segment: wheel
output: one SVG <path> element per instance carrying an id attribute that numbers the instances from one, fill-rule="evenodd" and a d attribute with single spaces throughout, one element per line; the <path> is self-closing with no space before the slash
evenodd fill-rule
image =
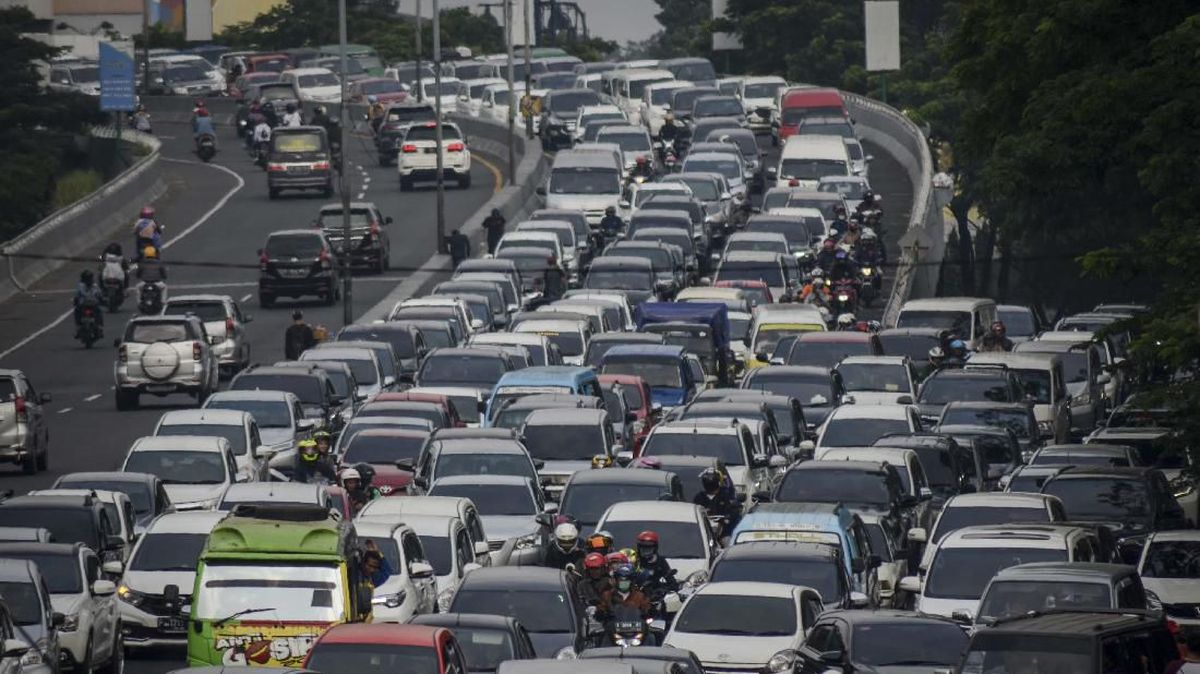
<path id="1" fill-rule="evenodd" d="M 48 463 L 49 455 L 48 440 L 47 442 L 47 446 L 44 446 L 41 453 L 37 459 L 37 471 L 44 471 L 48 470 Z"/>
<path id="2" fill-rule="evenodd" d="M 34 449 L 26 454 L 22 462 L 22 470 L 25 475 L 34 475 L 37 471 L 36 447 Z"/>
<path id="3" fill-rule="evenodd" d="M 275 188 L 269 188 L 268 192 L 269 196 L 269 199 L 274 200 L 279 197 L 279 190 Z"/>
<path id="4" fill-rule="evenodd" d="M 386 272 L 388 265 L 388 261 L 387 259 L 388 255 L 387 251 L 381 250 L 374 266 L 374 270 L 376 273 L 381 275 Z"/>
<path id="5" fill-rule="evenodd" d="M 123 674 L 125 659 L 125 651 L 122 637 L 120 631 L 119 623 L 116 628 L 117 630 L 117 635 L 113 646 L 113 650 L 108 661 L 103 666 L 96 669 L 103 674 Z"/>
<path id="6" fill-rule="evenodd" d="M 139 394 L 135 391 L 128 392 L 119 390 L 115 393 L 116 401 L 116 406 L 119 411 L 136 410 L 139 406 Z"/>
<path id="7" fill-rule="evenodd" d="M 471 186 L 471 175 L 468 173 L 458 178 L 458 185 L 460 189 L 469 189 Z"/>
<path id="8" fill-rule="evenodd" d="M 333 306 L 337 299 L 337 291 L 332 286 L 327 292 L 322 295 L 322 302 L 327 306 Z"/>
<path id="9" fill-rule="evenodd" d="M 259 293 L 259 303 L 261 307 L 266 308 L 271 308 L 275 302 L 275 298 L 271 295 L 263 293 Z"/>

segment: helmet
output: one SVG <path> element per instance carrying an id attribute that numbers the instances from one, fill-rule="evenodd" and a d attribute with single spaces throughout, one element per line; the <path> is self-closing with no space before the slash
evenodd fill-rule
<path id="1" fill-rule="evenodd" d="M 870 190 L 866 190 L 862 196 L 862 201 L 868 203 L 873 201 L 875 197 L 874 193 Z"/>
<path id="2" fill-rule="evenodd" d="M 142 208 L 140 212 L 139 217 L 145 219 L 153 219 L 155 215 L 155 209 L 151 205 L 147 205 Z"/>
<path id="3" fill-rule="evenodd" d="M 605 214 L 607 215 L 611 215 L 615 214 L 615 207 L 611 206 L 607 206 L 605 210 Z"/>
<path id="4" fill-rule="evenodd" d="M 367 95 L 367 100 L 369 104 L 375 104 L 377 101 L 377 97 L 374 95 Z"/>
<path id="5" fill-rule="evenodd" d="M 605 568 L 605 556 L 599 553 L 593 552 L 585 556 L 584 563 L 584 568 L 588 570 L 597 570 Z"/>
<path id="6" fill-rule="evenodd" d="M 929 358 L 932 360 L 939 360 L 944 358 L 946 354 L 944 350 L 939 346 L 935 346 L 929 350 Z"/>
<path id="7" fill-rule="evenodd" d="M 326 440 L 328 441 L 332 439 L 331 434 L 327 431 L 321 430 L 314 433 L 313 436 L 314 441 Z"/>
<path id="8" fill-rule="evenodd" d="M 350 480 L 357 480 L 361 482 L 362 478 L 359 472 L 353 468 L 345 468 L 339 474 L 339 480 L 344 484 Z"/>
<path id="9" fill-rule="evenodd" d="M 853 314 L 849 313 L 844 313 L 838 316 L 837 321 L 839 327 L 847 327 L 852 326 L 856 322 L 856 318 Z"/>
<path id="10" fill-rule="evenodd" d="M 630 564 L 630 559 L 623 551 L 614 551 L 604 556 L 605 561 L 610 567 L 610 568 L 625 564 Z"/>
<path id="11" fill-rule="evenodd" d="M 962 355 L 966 350 L 966 344 L 960 339 L 953 339 L 949 344 L 949 349 L 959 355 Z"/>
<path id="12" fill-rule="evenodd" d="M 568 522 L 564 522 L 556 526 L 554 530 L 554 536 L 556 543 L 561 550 L 567 551 L 574 547 L 577 542 L 579 534 L 578 528 L 575 525 Z"/>
<path id="13" fill-rule="evenodd" d="M 652 561 L 657 555 L 659 544 L 659 538 L 658 534 L 649 530 L 641 532 L 637 537 L 637 549 L 638 555 L 648 561 Z"/>
<path id="14" fill-rule="evenodd" d="M 155 259 L 157 256 L 157 249 L 153 246 L 146 246 L 143 250 L 143 257 L 149 259 Z"/>
<path id="15" fill-rule="evenodd" d="M 613 538 L 608 532 L 602 530 L 594 533 L 589 536 L 586 542 L 587 549 L 598 553 L 605 553 L 613 546 Z"/>
<path id="16" fill-rule="evenodd" d="M 647 162 L 647 161 L 646 157 L 642 156 L 638 156 L 636 160 L 636 164 L 640 166 L 644 166 Z"/>
<path id="17" fill-rule="evenodd" d="M 80 277 L 81 282 L 85 283 L 90 285 L 94 279 L 94 274 L 90 269 L 86 269 L 81 272 Z"/>
<path id="18" fill-rule="evenodd" d="M 618 590 L 622 592 L 628 592 L 632 587 L 635 574 L 634 567 L 627 563 L 619 565 L 613 570 L 613 574 Z"/>
<path id="19" fill-rule="evenodd" d="M 326 109 L 325 106 L 321 105 L 322 106 L 317 106 L 315 109 L 315 113 L 324 115 L 326 113 Z"/>
<path id="20" fill-rule="evenodd" d="M 701 472 L 699 476 L 703 488 L 705 492 L 711 492 L 716 490 L 720 487 L 722 480 L 721 476 L 717 470 L 710 467 Z"/>
<path id="21" fill-rule="evenodd" d="M 593 469 L 606 468 L 613 466 L 613 461 L 612 457 L 606 454 L 596 454 L 591 461 L 591 466 Z"/>
<path id="22" fill-rule="evenodd" d="M 1006 333 L 1006 326 L 1002 321 L 998 320 L 991 324 L 991 332 L 996 335 L 1003 337 Z"/>
<path id="23" fill-rule="evenodd" d="M 638 553 L 635 549 L 631 548 L 622 548 L 620 551 L 627 559 L 630 564 L 637 565 L 639 557 Z"/>
<path id="24" fill-rule="evenodd" d="M 196 99 L 195 104 L 196 108 L 203 109 L 205 109 L 206 104 L 205 103 L 204 99 Z"/>
<path id="25" fill-rule="evenodd" d="M 811 276 L 814 280 L 823 277 L 824 273 L 822 269 L 818 267 L 814 267 L 811 272 Z"/>
<path id="26" fill-rule="evenodd" d="M 301 441 L 297 444 L 302 460 L 311 462 L 312 461 L 316 461 L 318 457 L 317 444 L 314 440 L 307 439 Z"/>
<path id="27" fill-rule="evenodd" d="M 370 464 L 365 462 L 361 462 L 354 465 L 353 468 L 360 474 L 364 487 L 368 487 L 372 484 L 375 473 L 375 468 Z"/>
<path id="28" fill-rule="evenodd" d="M 822 244 L 823 250 L 828 251 L 832 251 L 837 243 L 831 238 L 826 238 Z"/>

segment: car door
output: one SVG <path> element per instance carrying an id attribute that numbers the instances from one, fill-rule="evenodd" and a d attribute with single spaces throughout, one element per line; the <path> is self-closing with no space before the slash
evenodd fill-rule
<path id="1" fill-rule="evenodd" d="M 17 639 L 28 642 L 23 636 L 17 634 L 7 607 L 0 605 L 0 644 L 6 643 L 11 639 Z M 0 674 L 19 674 L 23 673 L 22 658 L 17 656 L 11 656 L 7 657 L 0 653 Z"/>
<path id="2" fill-rule="evenodd" d="M 244 473 L 239 473 L 236 463 L 236 460 L 231 450 L 223 449 L 227 469 L 228 477 L 227 478 L 229 482 L 248 482 L 250 476 Z"/>
<path id="3" fill-rule="evenodd" d="M 824 674 L 829 668 L 828 664 L 822 661 L 821 656 L 825 651 L 835 627 L 832 620 L 825 620 L 819 622 L 812 627 L 802 646 L 797 652 L 801 661 L 798 668 L 797 674 Z"/>
<path id="4" fill-rule="evenodd" d="M 742 451 L 746 467 L 747 483 L 745 493 L 751 494 L 758 490 L 765 490 L 771 484 L 770 480 L 769 467 L 763 463 L 755 464 L 757 448 L 752 432 L 743 425 L 739 431 L 739 441 L 742 446 Z"/>
<path id="5" fill-rule="evenodd" d="M 475 556 L 473 552 L 470 536 L 465 527 L 459 522 L 454 535 L 454 548 L 452 552 L 454 560 L 453 584 L 456 588 L 468 571 L 467 566 L 474 563 Z"/>
<path id="6" fill-rule="evenodd" d="M 95 594 L 92 590 L 93 583 L 103 578 L 100 559 L 92 550 L 84 549 L 83 556 L 84 576 L 86 584 L 84 589 L 86 606 L 92 617 L 92 640 L 95 654 L 98 659 L 102 650 L 106 655 L 111 650 L 117 619 L 116 593 L 105 596 Z"/>
<path id="7" fill-rule="evenodd" d="M 436 579 L 433 574 L 422 575 L 413 573 L 413 564 L 418 563 L 429 564 L 419 538 L 415 533 L 408 531 L 403 534 L 401 544 L 405 564 L 408 568 L 408 577 L 415 590 L 417 598 L 417 613 L 431 613 L 435 611 L 437 594 Z"/>
<path id="8" fill-rule="evenodd" d="M 468 558 L 483 566 L 490 566 L 491 561 L 487 538 L 477 508 L 472 505 L 468 505 L 463 514 L 464 523 L 471 541 L 471 554 Z"/>

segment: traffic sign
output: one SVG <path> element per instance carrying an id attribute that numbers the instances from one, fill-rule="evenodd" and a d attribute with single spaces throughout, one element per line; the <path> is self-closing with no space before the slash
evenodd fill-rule
<path id="1" fill-rule="evenodd" d="M 127 41 L 119 42 L 100 42 L 99 47 L 99 64 L 101 89 L 100 106 L 103 111 L 133 111 L 136 106 L 135 83 L 135 67 L 132 42 Z"/>

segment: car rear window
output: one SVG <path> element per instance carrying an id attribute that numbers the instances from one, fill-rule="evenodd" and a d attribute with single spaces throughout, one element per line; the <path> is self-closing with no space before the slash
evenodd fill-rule
<path id="1" fill-rule="evenodd" d="M 136 322 L 130 324 L 127 329 L 124 341 L 135 343 L 173 342 L 188 341 L 191 337 L 185 323 L 177 322 Z"/>
<path id="2" fill-rule="evenodd" d="M 275 152 L 286 153 L 303 153 L 322 152 L 324 144 L 321 134 L 315 133 L 284 133 L 273 136 L 273 148 Z"/>
<path id="3" fill-rule="evenodd" d="M 0 378 L 0 401 L 13 401 L 17 396 L 17 389 L 15 381 L 11 378 Z"/>
<path id="4" fill-rule="evenodd" d="M 405 137 L 406 141 L 436 141 L 436 127 L 432 126 L 417 126 L 409 129 Z M 443 141 L 455 140 L 461 140 L 462 136 L 459 130 L 455 126 L 444 124 L 442 127 Z"/>
<path id="5" fill-rule="evenodd" d="M 227 316 L 225 305 L 220 302 L 204 302 L 180 301 L 178 302 L 169 302 L 164 313 L 171 314 L 193 314 L 205 322 L 223 321 Z"/>
<path id="6" fill-rule="evenodd" d="M 295 235 L 287 235 L 273 236 L 269 238 L 265 248 L 266 255 L 273 258 L 278 257 L 314 258 L 322 251 L 322 245 L 320 236 L 297 234 Z"/>

